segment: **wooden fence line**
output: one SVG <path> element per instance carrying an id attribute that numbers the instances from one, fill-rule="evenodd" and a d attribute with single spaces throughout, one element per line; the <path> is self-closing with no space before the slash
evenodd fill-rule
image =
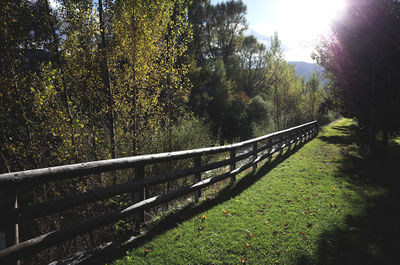
<path id="1" fill-rule="evenodd" d="M 127 207 L 112 211 L 103 215 L 90 218 L 14 245 L 8 240 L 6 247 L 0 251 L 0 264 L 2 260 L 8 261 L 17 259 L 23 256 L 29 255 L 76 237 L 97 228 L 104 226 L 132 215 L 136 215 L 137 225 L 144 221 L 144 210 L 170 201 L 182 196 L 194 193 L 196 203 L 201 195 L 201 189 L 228 178 L 233 183 L 237 174 L 251 167 L 255 170 L 258 163 L 279 151 L 281 155 L 283 149 L 299 142 L 303 142 L 317 135 L 318 131 L 317 121 L 313 121 L 302 125 L 246 141 L 230 145 L 189 150 L 98 161 L 9 173 L 0 175 L 0 195 L 8 190 L 13 194 L 19 189 L 32 185 L 97 173 L 131 168 L 135 168 L 135 179 L 129 182 L 90 191 L 75 195 L 68 195 L 62 198 L 53 199 L 39 204 L 17 208 L 1 209 L 3 218 L 0 219 L 0 231 L 9 236 L 10 232 L 5 230 L 18 224 L 30 221 L 36 218 L 63 211 L 74 207 L 109 198 L 120 194 L 133 193 L 133 204 Z M 145 166 L 163 162 L 168 162 L 192 158 L 194 166 L 155 176 L 144 178 L 144 170 Z M 185 177 L 194 175 L 195 183 L 191 185 L 181 187 L 175 190 L 146 199 L 144 189 L 148 187 Z M 211 154 L 217 154 L 229 152 L 229 158 L 219 161 L 202 164 L 202 157 Z M 203 180 L 201 178 L 201 173 L 230 165 L 229 171 Z M 251 157 L 251 161 L 237 167 L 238 162 Z M 251 147 L 243 153 L 238 154 L 237 150 L 244 147 Z M 5 200 L 0 197 L 0 203 Z M 259 156 L 263 151 L 267 152 Z"/>

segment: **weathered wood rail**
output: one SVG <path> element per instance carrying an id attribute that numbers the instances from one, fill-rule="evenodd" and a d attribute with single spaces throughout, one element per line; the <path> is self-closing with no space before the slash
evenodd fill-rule
<path id="1" fill-rule="evenodd" d="M 11 262 L 24 256 L 28 256 L 98 228 L 128 217 L 134 215 L 139 223 L 144 220 L 144 210 L 168 202 L 184 195 L 193 193 L 197 202 L 201 194 L 201 189 L 228 178 L 234 183 L 237 174 L 251 167 L 255 170 L 259 162 L 272 156 L 276 152 L 281 152 L 286 147 L 290 149 L 292 145 L 296 145 L 312 138 L 318 134 L 317 122 L 313 121 L 302 125 L 239 143 L 223 146 L 165 153 L 154 154 L 114 159 L 75 164 L 10 173 L 0 175 L 0 194 L 4 196 L 0 198 L 1 207 L 0 230 L 6 238 L 6 248 L 0 250 L 0 261 Z M 135 168 L 135 177 L 133 181 L 104 188 L 89 191 L 76 195 L 69 195 L 33 205 L 14 207 L 16 190 L 23 188 L 31 188 L 36 185 L 69 178 L 84 177 L 91 174 L 126 169 Z M 13 238 L 11 229 L 14 229 L 16 224 L 31 221 L 36 218 L 63 211 L 78 206 L 105 199 L 121 194 L 134 192 L 134 201 L 129 206 L 87 219 L 78 221 L 74 224 L 47 233 L 17 244 L 12 244 Z M 155 176 L 144 177 L 145 167 L 156 163 L 174 161 L 184 159 L 194 159 L 193 167 L 183 169 Z M 172 191 L 149 198 L 145 198 L 144 188 L 185 177 L 195 175 L 195 184 L 184 186 Z M 229 158 L 219 161 L 202 164 L 202 156 L 221 153 L 229 153 Z M 201 173 L 228 166 L 230 171 L 201 180 Z M 251 160 L 237 167 L 238 162 L 249 158 Z M 239 148 L 245 148 L 245 152 L 240 154 L 236 153 Z M 6 198 L 10 198 L 11 205 L 4 207 L 7 202 Z M 6 193 L 9 197 L 4 197 Z"/>

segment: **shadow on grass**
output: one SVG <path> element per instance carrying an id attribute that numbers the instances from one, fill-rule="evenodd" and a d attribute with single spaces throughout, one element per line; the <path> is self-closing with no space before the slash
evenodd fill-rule
<path id="1" fill-rule="evenodd" d="M 249 173 L 234 183 L 220 190 L 215 198 L 208 200 L 206 200 L 196 205 L 191 204 L 167 216 L 142 236 L 126 241 L 129 237 L 100 248 L 87 250 L 53 264 L 104 264 L 126 256 L 126 252 L 130 250 L 138 247 L 151 240 L 156 236 L 162 234 L 171 229 L 178 226 L 182 222 L 191 218 L 218 205 L 239 195 L 245 190 L 250 187 L 256 182 L 263 177 L 272 169 L 287 158 L 296 153 L 303 144 L 298 144 L 289 152 L 287 151 L 266 163 L 255 172 L 257 173 Z"/>
<path id="2" fill-rule="evenodd" d="M 319 236 L 317 256 L 301 256 L 298 261 L 298 265 L 313 264 L 330 264 L 334 265 L 351 264 L 386 264 L 391 265 L 400 264 L 400 196 L 399 192 L 400 168 L 400 146 L 393 142 L 390 148 L 392 153 L 384 155 L 379 153 L 373 156 L 366 156 L 362 157 L 351 155 L 351 152 L 346 155 L 337 176 L 353 183 L 358 193 L 364 196 L 366 203 L 364 214 L 357 216 L 349 215 L 345 217 L 346 226 L 327 231 Z M 353 144 L 357 139 L 356 128 L 342 127 L 332 127 L 345 133 L 345 136 L 335 137 L 320 137 L 323 141 L 336 144 Z M 368 186 L 384 188 L 388 191 L 385 196 L 374 199 L 363 194 L 363 189 Z"/>
<path id="3" fill-rule="evenodd" d="M 355 137 L 360 134 L 359 133 L 358 127 L 353 124 L 349 126 L 333 126 L 332 129 L 339 131 L 344 135 L 339 136 L 335 135 L 329 136 L 319 136 L 319 140 L 320 139 L 325 142 L 332 144 L 341 145 L 348 145 L 359 141 L 357 141 L 359 137 Z"/>

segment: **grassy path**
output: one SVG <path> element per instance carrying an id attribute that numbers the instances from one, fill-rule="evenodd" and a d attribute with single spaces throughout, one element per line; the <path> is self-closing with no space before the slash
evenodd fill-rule
<path id="1" fill-rule="evenodd" d="M 393 252 L 385 237 L 395 241 L 398 231 L 398 215 L 391 215 L 396 209 L 381 209 L 384 219 L 371 220 L 369 213 L 377 204 L 390 202 L 391 191 L 384 185 L 376 185 L 370 175 L 372 171 L 366 168 L 352 133 L 353 124 L 351 120 L 343 119 L 324 128 L 317 137 L 271 169 L 266 166 L 261 167 L 255 175 L 250 174 L 239 179 L 233 188 L 230 197 L 223 197 L 217 202 L 197 213 L 191 218 L 181 221 L 170 229 L 128 253 L 126 257 L 116 261 L 115 264 L 344 264 L 394 264 L 395 258 L 386 252 L 396 253 L 395 249 L 400 245 L 394 246 Z M 369 231 L 389 219 L 387 229 Z M 398 207 L 394 204 L 386 207 Z"/>

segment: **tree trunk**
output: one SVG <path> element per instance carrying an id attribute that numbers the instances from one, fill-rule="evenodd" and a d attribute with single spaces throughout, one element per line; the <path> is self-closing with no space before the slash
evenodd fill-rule
<path id="1" fill-rule="evenodd" d="M 105 30 L 103 10 L 102 0 L 98 0 L 99 8 L 99 19 L 101 38 L 101 47 L 100 47 L 103 64 L 103 80 L 106 90 L 108 97 L 108 105 L 109 109 L 107 114 L 109 131 L 110 134 L 111 156 L 112 159 L 116 158 L 116 150 L 115 127 L 115 118 L 114 111 L 113 92 L 111 86 L 109 70 L 107 51 L 107 44 L 105 36 Z M 115 176 L 113 182 L 116 182 Z"/>
<path id="2" fill-rule="evenodd" d="M 59 39 L 56 32 L 52 19 L 50 6 L 49 1 L 50 0 L 46 0 L 45 3 L 46 3 L 47 13 L 51 30 L 51 32 L 53 39 L 52 47 L 55 55 L 55 61 L 60 71 L 62 84 L 63 88 L 63 99 L 65 107 L 66 107 L 69 121 L 69 124 L 71 128 L 71 138 L 74 151 L 74 157 L 76 163 L 78 160 L 78 153 L 76 143 L 75 134 L 75 130 L 73 124 L 73 118 L 68 88 L 66 84 L 65 77 L 64 69 L 62 63 L 62 59 L 59 50 Z"/>
<path id="3" fill-rule="evenodd" d="M 138 154 L 138 140 L 139 118 L 140 118 L 138 114 L 140 110 L 137 108 L 139 107 L 138 100 L 138 87 L 136 83 L 136 68 L 135 70 L 136 62 L 136 43 L 134 40 L 133 59 L 131 63 L 132 67 L 133 92 L 132 105 L 133 130 L 132 131 L 132 155 L 134 156 Z M 132 30 L 134 36 L 137 31 L 137 30 L 135 18 L 135 7 L 133 4 L 132 9 L 133 9 L 131 21 L 132 21 Z"/>
<path id="4" fill-rule="evenodd" d="M 373 77 L 371 84 L 370 91 L 370 101 L 371 99 L 370 105 L 370 109 L 368 125 L 367 134 L 368 132 L 367 138 L 368 136 L 368 146 L 367 153 L 370 154 L 374 153 L 375 151 L 376 132 L 375 123 L 376 114 L 375 105 L 375 100 L 374 102 L 375 96 L 375 82 Z"/>
<path id="5" fill-rule="evenodd" d="M 382 146 L 382 150 L 383 154 L 386 154 L 388 151 L 388 143 L 389 133 L 387 129 L 385 128 L 383 129 Z"/>

